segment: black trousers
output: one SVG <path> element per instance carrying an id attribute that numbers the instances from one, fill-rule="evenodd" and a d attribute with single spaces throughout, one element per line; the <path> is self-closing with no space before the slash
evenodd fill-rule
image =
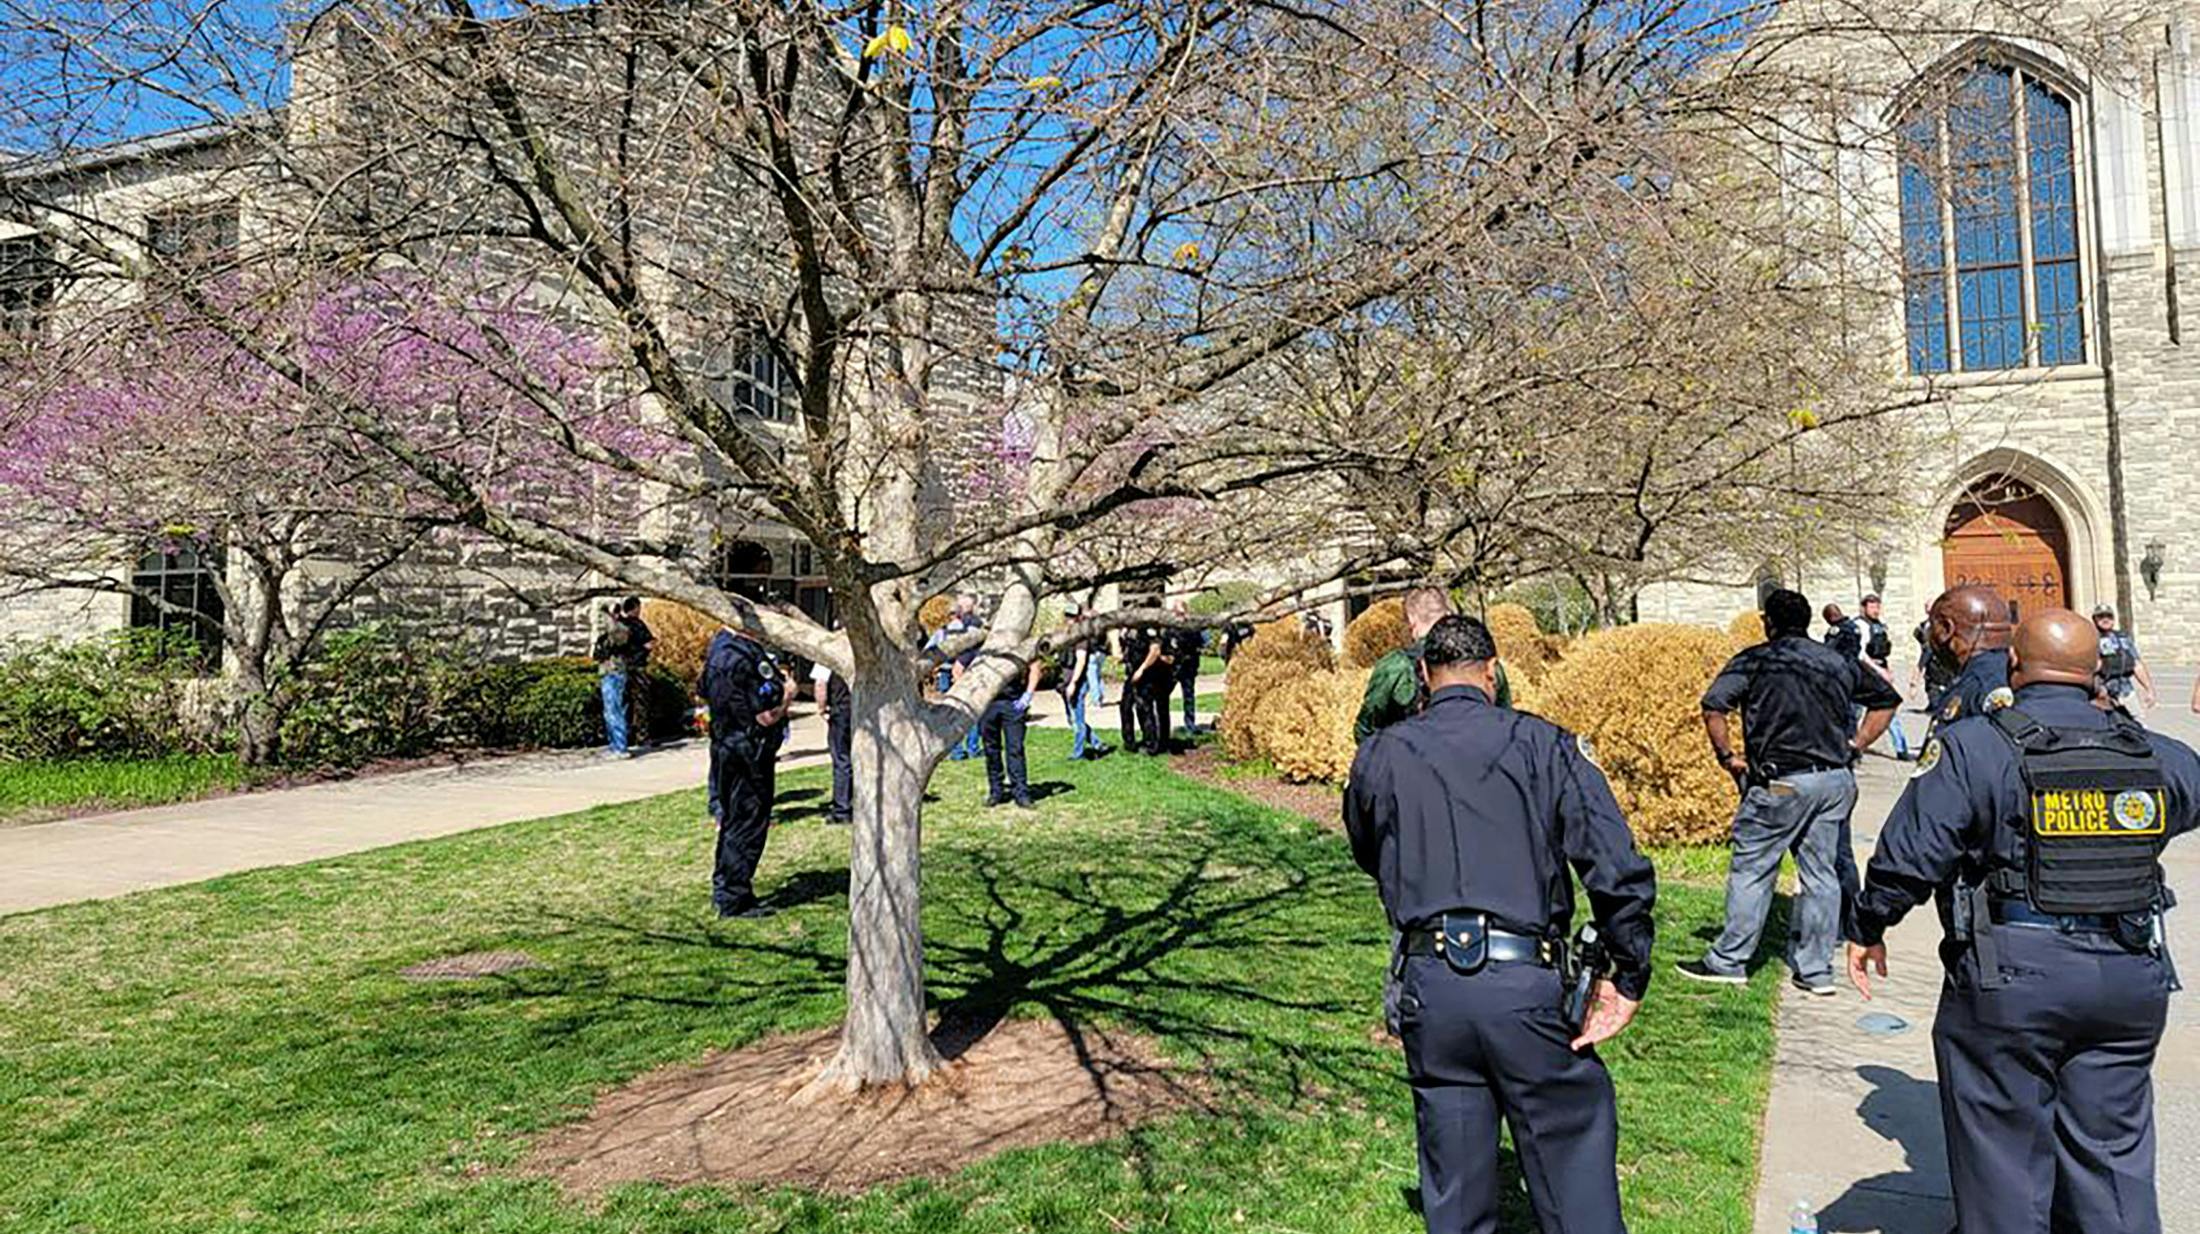
<path id="1" fill-rule="evenodd" d="M 1197 722 L 1196 703 L 1196 676 L 1179 676 L 1176 681 L 1182 700 L 1184 728 L 1188 731 L 1196 727 Z"/>
<path id="2" fill-rule="evenodd" d="M 748 735 L 714 743 L 714 761 L 717 768 L 717 836 L 714 859 L 713 902 L 722 911 L 739 911 L 755 903 L 753 880 L 765 848 L 774 793 L 776 750 Z"/>
<path id="3" fill-rule="evenodd" d="M 1170 715 L 1174 678 L 1162 677 L 1157 680 L 1150 677 L 1135 684 L 1126 683 L 1124 700 L 1127 712 L 1124 728 L 1124 742 L 1126 749 L 1141 749 L 1150 754 L 1161 754 L 1167 751 L 1170 741 Z M 1135 737 L 1130 717 L 1135 716 L 1137 733 Z"/>
<path id="4" fill-rule="evenodd" d="M 1027 803 L 1030 799 L 1026 759 L 1027 713 L 1013 702 L 996 700 L 981 714 L 980 731 L 987 778 L 989 803 L 1010 800 Z"/>
<path id="5" fill-rule="evenodd" d="M 1999 989 L 1979 989 L 1976 951 L 1964 952 L 1944 986 L 1932 1034 L 1959 1234 L 2162 1234 L 2155 1189 L 2155 1143 L 2151 1067 L 2164 1029 L 2169 991 L 2167 970 L 2159 958 L 2129 952 L 2106 935 L 2000 925 L 1993 936 L 2004 983 Z"/>
<path id="6" fill-rule="evenodd" d="M 827 741 L 832 771 L 832 796 L 829 817 L 833 822 L 849 822 L 852 818 L 853 778 L 852 745 L 852 717 L 844 711 L 827 709 Z"/>
<path id="7" fill-rule="evenodd" d="M 1424 1220 L 1429 1234 L 1497 1234 L 1500 1195 L 1499 1120 L 1509 1127 L 1539 1226 L 1549 1234 L 1624 1234 L 1616 1172 L 1617 1120 L 1613 1083 L 1595 1052 L 1575 1053 L 1560 1013 L 1561 985 L 1555 970 L 1528 965 L 1493 964 L 1470 976 L 1457 975 L 1439 956 L 1407 958 L 1398 999 L 1406 1065 L 1415 1100 Z"/>

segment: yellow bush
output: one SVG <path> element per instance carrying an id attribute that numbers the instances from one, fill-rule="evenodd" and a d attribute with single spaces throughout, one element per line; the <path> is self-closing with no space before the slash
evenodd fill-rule
<path id="1" fill-rule="evenodd" d="M 699 678 L 710 640 L 723 625 L 720 621 L 699 611 L 674 602 L 651 599 L 643 603 L 643 618 L 655 637 L 651 655 L 652 662 L 670 670 L 692 691 Z"/>
<path id="2" fill-rule="evenodd" d="M 1262 699 L 1276 688 L 1286 683 L 1304 679 L 1310 672 L 1301 665 L 1285 660 L 1245 661 L 1241 656 L 1233 659 L 1228 675 L 1222 711 L 1217 724 L 1225 754 L 1232 759 L 1243 761 L 1259 757 L 1261 753 L 1255 725 L 1255 718 Z"/>
<path id="3" fill-rule="evenodd" d="M 1578 641 L 1535 688 L 1538 713 L 1588 738 L 1638 839 L 1653 843 L 1722 841 L 1727 835 L 1737 795 L 1732 780 L 1711 756 L 1701 725 L 1700 697 L 1718 670 L 1737 650 L 1733 637 L 1711 628 L 1648 624 L 1597 632 Z"/>
<path id="4" fill-rule="evenodd" d="M 1349 668 L 1370 668 L 1387 654 L 1405 648 L 1411 640 L 1411 633 L 1405 618 L 1402 598 L 1393 597 L 1375 603 L 1348 624 L 1344 634 L 1343 664 Z"/>
<path id="5" fill-rule="evenodd" d="M 1269 757 L 1285 781 L 1342 783 L 1348 774 L 1355 750 L 1351 732 L 1370 674 L 1365 669 L 1315 673 L 1283 682 L 1263 695 L 1254 710 L 1253 727 L 1261 753 Z"/>
<path id="6" fill-rule="evenodd" d="M 946 623 L 952 611 L 952 600 L 944 594 L 934 596 L 924 601 L 920 607 L 918 614 L 919 621 L 927 635 L 937 633 Z"/>
<path id="7" fill-rule="evenodd" d="M 1241 667 L 1264 661 L 1277 661 L 1296 664 L 1308 671 L 1325 671 L 1334 667 L 1334 657 L 1329 645 L 1323 638 L 1306 630 L 1301 622 L 1294 618 L 1285 618 L 1257 627 L 1253 636 L 1242 644 L 1232 658 L 1230 671 L 1233 676 Z"/>
<path id="8" fill-rule="evenodd" d="M 1752 645 L 1765 641 L 1766 637 L 1762 614 L 1756 611 L 1746 611 L 1736 615 L 1727 627 L 1728 634 L 1743 645 Z"/>
<path id="9" fill-rule="evenodd" d="M 1541 681 L 1557 656 L 1556 643 L 1543 634 L 1532 611 L 1518 604 L 1501 603 L 1488 607 L 1484 619 L 1497 645 L 1499 655 L 1516 687 L 1522 682 L 1533 683 Z"/>

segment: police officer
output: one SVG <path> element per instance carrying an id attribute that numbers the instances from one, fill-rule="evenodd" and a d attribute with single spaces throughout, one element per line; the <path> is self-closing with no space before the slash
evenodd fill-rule
<path id="1" fill-rule="evenodd" d="M 1124 742 L 1126 750 L 1138 749 L 1149 755 L 1166 755 L 1170 745 L 1170 696 L 1174 687 L 1173 659 L 1164 630 L 1142 626 L 1126 633 L 1123 640 L 1125 676 Z M 1142 744 L 1134 739 L 1134 729 L 1142 734 Z"/>
<path id="2" fill-rule="evenodd" d="M 2047 610 L 2020 625 L 2011 657 L 2015 699 L 2006 709 L 1951 721 L 1929 744 L 1879 838 L 1848 953 L 1851 980 L 1869 998 L 1871 976 L 1887 973 L 1884 932 L 1929 895 L 1937 898 L 1948 931 L 1940 952 L 1946 974 L 1933 1034 L 1959 1234 L 2053 1231 L 2057 1234 L 2159 1234 L 2150 1072 L 2175 978 L 2161 947 L 2160 912 L 2169 903 L 2158 860 L 2167 839 L 2200 823 L 2200 761 L 2189 747 L 2091 705 L 2098 641 L 2086 620 L 2067 610 Z"/>
<path id="3" fill-rule="evenodd" d="M 1883 621 L 1883 602 L 1878 594 L 1868 594 L 1860 601 L 1860 615 L 1852 621 L 1861 636 L 1861 655 L 1866 668 L 1899 693 L 1891 666 L 1892 644 L 1890 631 Z M 1901 722 L 1899 712 L 1889 723 L 1887 730 L 1900 761 L 1910 761 L 1912 755 Z"/>
<path id="4" fill-rule="evenodd" d="M 1655 874 L 1635 845 L 1606 781 L 1576 737 L 1539 718 L 1493 706 L 1496 643 L 1480 620 L 1447 615 L 1429 631 L 1421 652 L 1432 692 L 1426 711 L 1377 732 L 1358 751 L 1345 800 L 1346 824 L 1356 862 L 1376 879 L 1391 924 L 1403 932 L 1401 1035 L 1418 1118 L 1422 1211 L 1431 1234 L 1494 1230 L 1499 1202 L 1498 1140 L 1500 1120 L 1509 1125 L 1541 1227 L 1576 1234 L 1623 1233 L 1616 1169 L 1617 1120 L 1612 1082 L 1593 1048 L 1629 1024 L 1650 978 Z M 1575 900 L 1569 868 L 1579 872 L 1589 907 L 1613 960 L 1613 975 L 1600 981 L 1580 1026 L 1569 1025 L 1561 1009 L 1563 982 L 1552 964 L 1564 949 Z"/>
<path id="5" fill-rule="evenodd" d="M 1172 664 L 1175 689 L 1181 694 L 1184 732 L 1189 735 L 1198 731 L 1196 704 L 1197 679 L 1205 645 L 1204 631 L 1186 626 L 1173 628 L 1168 633 L 1168 654 Z M 1188 603 L 1178 599 L 1170 604 L 1171 613 L 1181 619 L 1189 620 Z M 1169 703 L 1165 693 L 1163 705 L 1165 711 Z"/>
<path id="6" fill-rule="evenodd" d="M 1964 717 L 1981 715 L 2009 701 L 2009 659 L 2007 650 L 2011 629 L 2008 604 L 1992 587 L 1970 586 L 1946 590 L 1935 601 L 1929 613 L 1929 637 L 1934 657 L 1955 672 L 1932 719 L 1929 736 L 1941 726 Z"/>
<path id="7" fill-rule="evenodd" d="M 2099 655 L 2101 659 L 2100 684 L 2102 690 L 2112 702 L 2122 705 L 2133 695 L 2135 685 L 2145 707 L 2150 710 L 2158 704 L 2155 686 L 2132 635 L 2117 628 L 2117 615 L 2113 606 L 2102 604 L 2093 610 L 2093 621 L 2098 634 Z"/>
<path id="8" fill-rule="evenodd" d="M 1789 961 L 1795 986 L 1819 997 L 1835 994 L 1834 955 L 1842 925 L 1841 913 L 1857 889 L 1850 820 L 1857 794 L 1853 763 L 1891 721 L 1901 696 L 1854 655 L 1809 639 L 1810 601 L 1794 590 L 1769 592 L 1761 608 L 1768 640 L 1744 650 L 1724 665 L 1702 698 L 1703 721 L 1714 755 L 1743 789 L 1733 826 L 1724 927 L 1701 959 L 1676 965 L 1682 976 L 1709 983 L 1744 984 L 1764 926 L 1783 856 L 1794 852 L 1803 891 L 1792 924 Z M 1729 717 L 1738 708 L 1744 716 L 1742 750 L 1733 744 Z M 1861 729 L 1852 717 L 1852 706 L 1865 709 Z"/>
<path id="9" fill-rule="evenodd" d="M 789 693 L 778 666 L 759 643 L 730 629 L 721 629 L 708 647 L 700 687 L 709 710 L 715 785 L 717 830 L 712 897 L 720 917 L 758 918 L 771 915 L 754 894 L 753 879 L 764 850 L 774 796 L 775 760 L 784 736 Z"/>

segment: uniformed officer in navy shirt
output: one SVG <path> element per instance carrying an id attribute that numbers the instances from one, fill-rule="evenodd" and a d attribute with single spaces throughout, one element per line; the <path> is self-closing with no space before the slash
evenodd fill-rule
<path id="1" fill-rule="evenodd" d="M 1431 1234 L 1494 1230 L 1499 1202 L 1499 1120 L 1510 1126 L 1541 1228 L 1580 1234 L 1623 1233 L 1616 1172 L 1617 1121 L 1612 1082 L 1593 1048 L 1630 1023 L 1650 977 L 1656 875 L 1635 844 L 1604 777 L 1575 735 L 1530 715 L 1493 706 L 1497 650 L 1486 625 L 1470 617 L 1446 616 L 1428 633 L 1422 652 L 1432 696 L 1425 711 L 1371 736 L 1357 752 L 1344 807 L 1354 858 L 1375 879 L 1392 925 L 1402 933 L 1400 1026 L 1418 1121 L 1423 1214 Z M 1574 898 L 1572 870 L 1614 963 L 1577 1030 L 1565 1021 L 1561 978 L 1553 965 L 1571 926 Z"/>
<path id="2" fill-rule="evenodd" d="M 1940 950 L 1946 977 L 1932 1035 L 1959 1233 L 2159 1234 L 2150 1072 L 2175 979 L 2162 945 L 2160 914 L 2169 901 L 2158 860 L 2166 841 L 2200 823 L 2200 761 L 2190 748 L 2092 704 L 2098 637 L 2084 617 L 2049 609 L 2019 626 L 2010 655 L 2014 697 L 2004 709 L 1950 721 L 1930 743 L 1886 825 L 1867 873 L 1848 956 L 1851 981 L 1869 998 L 1871 975 L 1888 971 L 1884 932 L 1926 898 L 1936 898 L 1947 933 Z"/>
<path id="3" fill-rule="evenodd" d="M 1931 730 L 1965 717 L 1980 715 L 2006 703 L 2009 698 L 2009 659 L 2007 649 L 2011 628 L 2008 603 L 1993 588 L 1973 586 L 1948 589 L 1934 601 L 1929 614 L 1929 637 L 1933 654 L 1943 663 L 1958 670 L 1943 694 L 1932 720 Z"/>
<path id="4" fill-rule="evenodd" d="M 709 708 L 712 749 L 712 790 L 716 803 L 717 840 L 714 851 L 713 902 L 721 918 L 759 918 L 772 913 L 754 894 L 753 879 L 765 848 L 774 793 L 776 757 L 785 736 L 789 691 L 775 661 L 759 643 L 740 632 L 721 628 L 708 648 L 698 688 Z"/>

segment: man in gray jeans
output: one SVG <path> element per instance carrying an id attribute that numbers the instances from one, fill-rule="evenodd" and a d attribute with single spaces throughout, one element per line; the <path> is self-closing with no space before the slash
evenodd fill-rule
<path id="1" fill-rule="evenodd" d="M 1891 686 L 1857 660 L 1810 638 L 1811 603 L 1797 591 L 1777 590 L 1762 604 L 1767 641 L 1744 650 L 1722 669 L 1702 699 L 1704 722 L 1714 754 L 1743 790 L 1734 826 L 1723 930 L 1702 960 L 1678 963 L 1679 974 L 1698 981 L 1743 985 L 1769 910 L 1783 853 L 1795 853 L 1802 888 L 1792 915 L 1789 961 L 1796 986 L 1816 996 L 1834 995 L 1833 955 L 1844 905 L 1835 863 L 1857 795 L 1852 765 L 1858 753 L 1880 737 L 1903 700 Z M 1730 715 L 1742 712 L 1743 747 L 1737 749 L 1731 740 Z M 1853 720 L 1852 703 L 1865 709 L 1860 726 Z"/>

